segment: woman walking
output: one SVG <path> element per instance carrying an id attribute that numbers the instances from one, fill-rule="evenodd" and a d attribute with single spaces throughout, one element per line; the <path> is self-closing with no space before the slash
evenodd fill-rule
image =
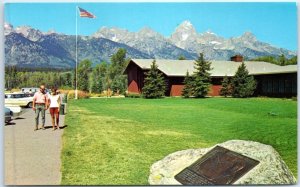
<path id="1" fill-rule="evenodd" d="M 49 103 L 50 113 L 52 121 L 53 131 L 57 129 L 55 128 L 59 129 L 59 115 L 61 100 L 60 96 L 57 93 L 57 89 L 53 88 L 52 90 L 51 88 L 51 95 L 49 97 Z M 55 124 L 56 121 L 56 126 Z"/>

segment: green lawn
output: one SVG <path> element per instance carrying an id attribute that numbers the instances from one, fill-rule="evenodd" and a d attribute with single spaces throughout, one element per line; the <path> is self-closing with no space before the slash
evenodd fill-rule
<path id="1" fill-rule="evenodd" d="M 99 185 L 104 184 L 147 185 L 150 166 L 155 162 L 176 151 L 192 148 L 199 148 L 210 147 L 218 143 L 234 139 L 251 140 L 271 145 L 277 150 L 293 173 L 297 177 L 297 102 L 289 100 L 262 98 L 241 99 L 227 98 L 187 99 L 176 98 L 152 99 L 98 99 L 72 100 L 68 102 L 68 113 L 65 120 L 66 126 L 63 137 L 62 166 L 62 185 Z"/>

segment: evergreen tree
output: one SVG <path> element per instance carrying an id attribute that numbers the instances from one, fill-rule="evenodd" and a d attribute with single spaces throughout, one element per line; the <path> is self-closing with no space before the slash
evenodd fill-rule
<path id="1" fill-rule="evenodd" d="M 190 77 L 188 70 L 184 79 L 184 86 L 182 92 L 182 96 L 185 98 L 190 98 L 188 97 L 192 96 L 192 89 L 193 87 L 192 82 L 193 84 L 192 79 L 191 75 Z"/>
<path id="2" fill-rule="evenodd" d="M 79 90 L 85 91 L 89 91 L 90 85 L 89 86 L 90 73 L 92 69 L 91 66 L 92 65 L 91 61 L 86 59 L 86 60 L 81 61 L 78 67 L 78 71 L 77 75 L 78 85 L 77 85 Z"/>
<path id="3" fill-rule="evenodd" d="M 110 74 L 106 74 L 104 78 L 104 85 L 103 83 L 104 87 L 104 88 L 106 92 L 108 97 L 108 92 L 109 92 L 112 86 L 111 85 L 112 81 L 109 75 Z"/>
<path id="4" fill-rule="evenodd" d="M 235 97 L 239 97 L 244 98 L 253 95 L 254 91 L 256 87 L 256 82 L 253 76 L 250 76 L 248 71 L 244 63 L 242 63 L 238 68 L 238 69 L 233 78 L 232 79 L 232 96 Z"/>
<path id="5" fill-rule="evenodd" d="M 60 86 L 64 86 L 70 88 L 72 87 L 72 73 L 70 72 L 66 72 L 64 75 L 64 83 Z"/>
<path id="6" fill-rule="evenodd" d="M 111 84 L 110 85 L 114 87 L 109 87 L 116 93 L 124 93 L 126 89 L 127 84 L 126 83 L 127 80 L 125 75 L 123 75 L 124 68 L 125 68 L 128 62 L 128 61 L 126 58 L 126 49 L 120 48 L 117 52 L 117 53 L 112 56 L 111 59 L 111 64 L 109 70 L 109 75 L 111 82 Z"/>
<path id="7" fill-rule="evenodd" d="M 186 57 L 182 55 L 181 54 L 178 58 L 178 60 L 186 60 Z"/>
<path id="8" fill-rule="evenodd" d="M 123 72 L 125 65 L 126 67 L 126 49 L 121 48 L 116 52 L 118 53 L 113 54 L 111 58 L 111 63 L 110 70 L 109 74 L 110 72 L 111 79 L 114 79 L 115 76 L 118 75 L 122 74 L 122 70 Z"/>
<path id="9" fill-rule="evenodd" d="M 144 86 L 142 90 L 143 94 L 145 98 L 159 98 L 165 96 L 166 86 L 165 80 L 162 73 L 158 70 L 158 67 L 155 61 L 155 59 L 152 63 L 150 70 L 146 73 L 144 82 Z"/>
<path id="10" fill-rule="evenodd" d="M 292 58 L 288 59 L 288 62 L 286 62 L 290 65 L 297 64 L 297 56 L 293 56 Z"/>
<path id="11" fill-rule="evenodd" d="M 101 93 L 104 89 L 104 79 L 106 75 L 107 71 L 107 67 L 108 67 L 106 62 L 102 62 L 102 63 L 96 65 L 94 69 L 93 67 L 92 81 L 93 79 L 92 86 L 92 92 L 97 93 Z"/>
<path id="12" fill-rule="evenodd" d="M 75 90 L 77 84 L 78 87 L 78 81 L 76 73 L 76 68 L 74 68 L 73 73 L 73 78 L 72 85 Z"/>
<path id="13" fill-rule="evenodd" d="M 279 61 L 279 65 L 282 66 L 286 65 L 287 60 L 283 54 L 281 56 L 280 54 L 278 61 Z"/>
<path id="14" fill-rule="evenodd" d="M 230 81 L 229 80 L 228 76 L 226 75 L 223 80 L 222 83 L 222 87 L 220 91 L 220 95 L 227 97 L 228 96 L 232 94 Z"/>
<path id="15" fill-rule="evenodd" d="M 18 82 L 19 80 L 17 76 L 17 67 L 15 66 L 8 66 L 5 70 L 5 80 L 6 78 L 5 85 L 6 83 L 5 87 L 8 89 L 17 88 L 18 86 Z"/>
<path id="16" fill-rule="evenodd" d="M 112 89 L 114 93 L 118 94 L 123 93 L 121 94 L 125 93 L 126 89 L 127 81 L 126 76 L 121 74 L 122 75 L 116 75 L 112 81 L 111 84 L 111 89 Z"/>
<path id="17" fill-rule="evenodd" d="M 196 61 L 195 62 L 195 70 L 193 77 L 193 93 L 196 98 L 202 98 L 206 96 L 210 88 L 210 84 L 211 80 L 209 71 L 211 70 L 211 63 L 205 60 L 202 53 L 200 53 L 200 55 Z"/>

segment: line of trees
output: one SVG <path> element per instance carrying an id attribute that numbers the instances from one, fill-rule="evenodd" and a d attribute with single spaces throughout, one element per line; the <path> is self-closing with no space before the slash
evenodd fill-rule
<path id="1" fill-rule="evenodd" d="M 30 69 L 18 68 L 15 66 L 8 66 L 6 67 L 5 68 L 5 88 L 9 90 L 14 89 L 19 89 L 23 87 L 39 87 L 41 83 L 42 84 L 46 83 L 48 87 L 53 87 L 57 85 L 66 89 L 71 88 L 74 83 L 72 78 L 74 74 L 70 71 L 63 72 L 61 71 L 54 70 L 46 72 L 47 71 L 37 71 L 33 69 Z"/>
<path id="2" fill-rule="evenodd" d="M 93 67 L 91 61 L 87 59 L 84 60 L 79 63 L 77 73 L 77 85 L 78 89 L 86 92 L 101 93 L 106 90 L 110 90 L 117 94 L 124 94 L 127 87 L 127 79 L 123 72 L 129 61 L 126 57 L 126 50 L 121 48 L 111 57 L 111 64 L 103 62 Z M 53 87 L 57 87 L 63 89 L 74 89 L 76 85 L 76 74 L 75 70 L 61 71 L 57 70 L 45 71 L 45 69 L 41 69 L 41 71 L 36 71 L 28 69 L 21 69 L 14 66 L 9 66 L 5 68 L 5 86 L 7 89 L 27 87 L 37 87 L 41 84 L 45 84 L 48 88 Z M 211 80 L 209 71 L 211 70 L 211 62 L 205 60 L 204 56 L 201 52 L 195 63 L 195 72 L 190 76 L 188 71 L 184 80 L 184 87 L 181 95 L 185 98 L 193 97 L 198 98 L 203 98 L 208 94 L 211 84 Z M 248 97 L 252 95 L 256 87 L 256 83 L 253 76 L 249 76 L 249 74 L 244 63 L 243 63 L 238 69 L 234 77 L 230 79 L 226 76 L 224 78 L 222 82 L 222 88 L 220 94 L 226 97 L 230 95 L 234 97 Z M 142 91 L 144 98 L 159 98 L 164 96 L 166 92 L 166 82 L 162 73 L 158 70 L 158 66 L 154 60 L 149 71 L 145 75 L 144 87 Z M 284 56 L 280 59 L 283 60 Z"/>
<path id="3" fill-rule="evenodd" d="M 83 91 L 97 93 L 101 93 L 106 90 L 111 90 L 117 94 L 124 94 L 126 90 L 127 86 L 127 80 L 126 75 L 123 75 L 123 71 L 129 62 L 129 59 L 126 59 L 126 50 L 122 48 L 117 51 L 117 53 L 111 56 L 111 64 L 104 62 L 97 64 L 93 69 L 91 60 L 84 60 L 79 64 L 77 73 L 78 77 L 78 89 Z"/>
<path id="4" fill-rule="evenodd" d="M 101 93 L 105 90 L 111 90 L 115 93 L 120 94 L 125 92 L 127 85 L 127 80 L 126 75 L 123 75 L 124 68 L 125 68 L 129 61 L 129 59 L 126 59 L 126 50 L 121 48 L 116 53 L 112 55 L 111 60 L 111 64 L 106 63 L 108 62 L 103 62 L 93 67 L 91 61 L 87 59 L 83 60 L 78 64 L 77 75 L 77 83 L 78 89 L 86 92 Z M 19 89 L 23 87 L 39 87 L 40 84 L 45 84 L 49 88 L 53 87 L 57 87 L 61 89 L 75 89 L 76 83 L 76 70 L 69 70 L 41 69 L 18 68 L 15 66 L 6 66 L 5 69 L 5 86 L 8 90 L 15 89 Z"/>
<path id="5" fill-rule="evenodd" d="M 293 65 L 297 64 L 297 56 L 295 56 L 289 59 L 285 57 L 285 55 L 281 54 L 283 55 L 277 56 L 279 57 L 269 56 L 264 56 L 252 59 L 249 61 L 262 61 L 267 62 L 278 65 L 282 66 L 289 65 Z"/>

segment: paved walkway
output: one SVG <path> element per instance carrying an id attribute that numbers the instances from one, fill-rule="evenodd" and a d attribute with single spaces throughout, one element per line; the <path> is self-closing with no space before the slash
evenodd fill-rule
<path id="1" fill-rule="evenodd" d="M 25 113 L 21 115 L 18 119 L 13 120 L 11 124 L 5 125 L 4 130 L 4 149 L 5 153 L 4 157 L 5 173 L 5 185 L 59 185 L 61 180 L 61 170 L 60 172 L 61 164 L 60 156 L 62 145 L 62 139 L 63 129 L 52 131 L 51 119 L 50 117 L 49 110 L 46 111 L 46 130 L 42 130 L 34 131 L 34 113 L 32 109 L 25 109 Z M 60 126 L 63 126 L 64 122 L 64 115 L 60 115 Z"/>

